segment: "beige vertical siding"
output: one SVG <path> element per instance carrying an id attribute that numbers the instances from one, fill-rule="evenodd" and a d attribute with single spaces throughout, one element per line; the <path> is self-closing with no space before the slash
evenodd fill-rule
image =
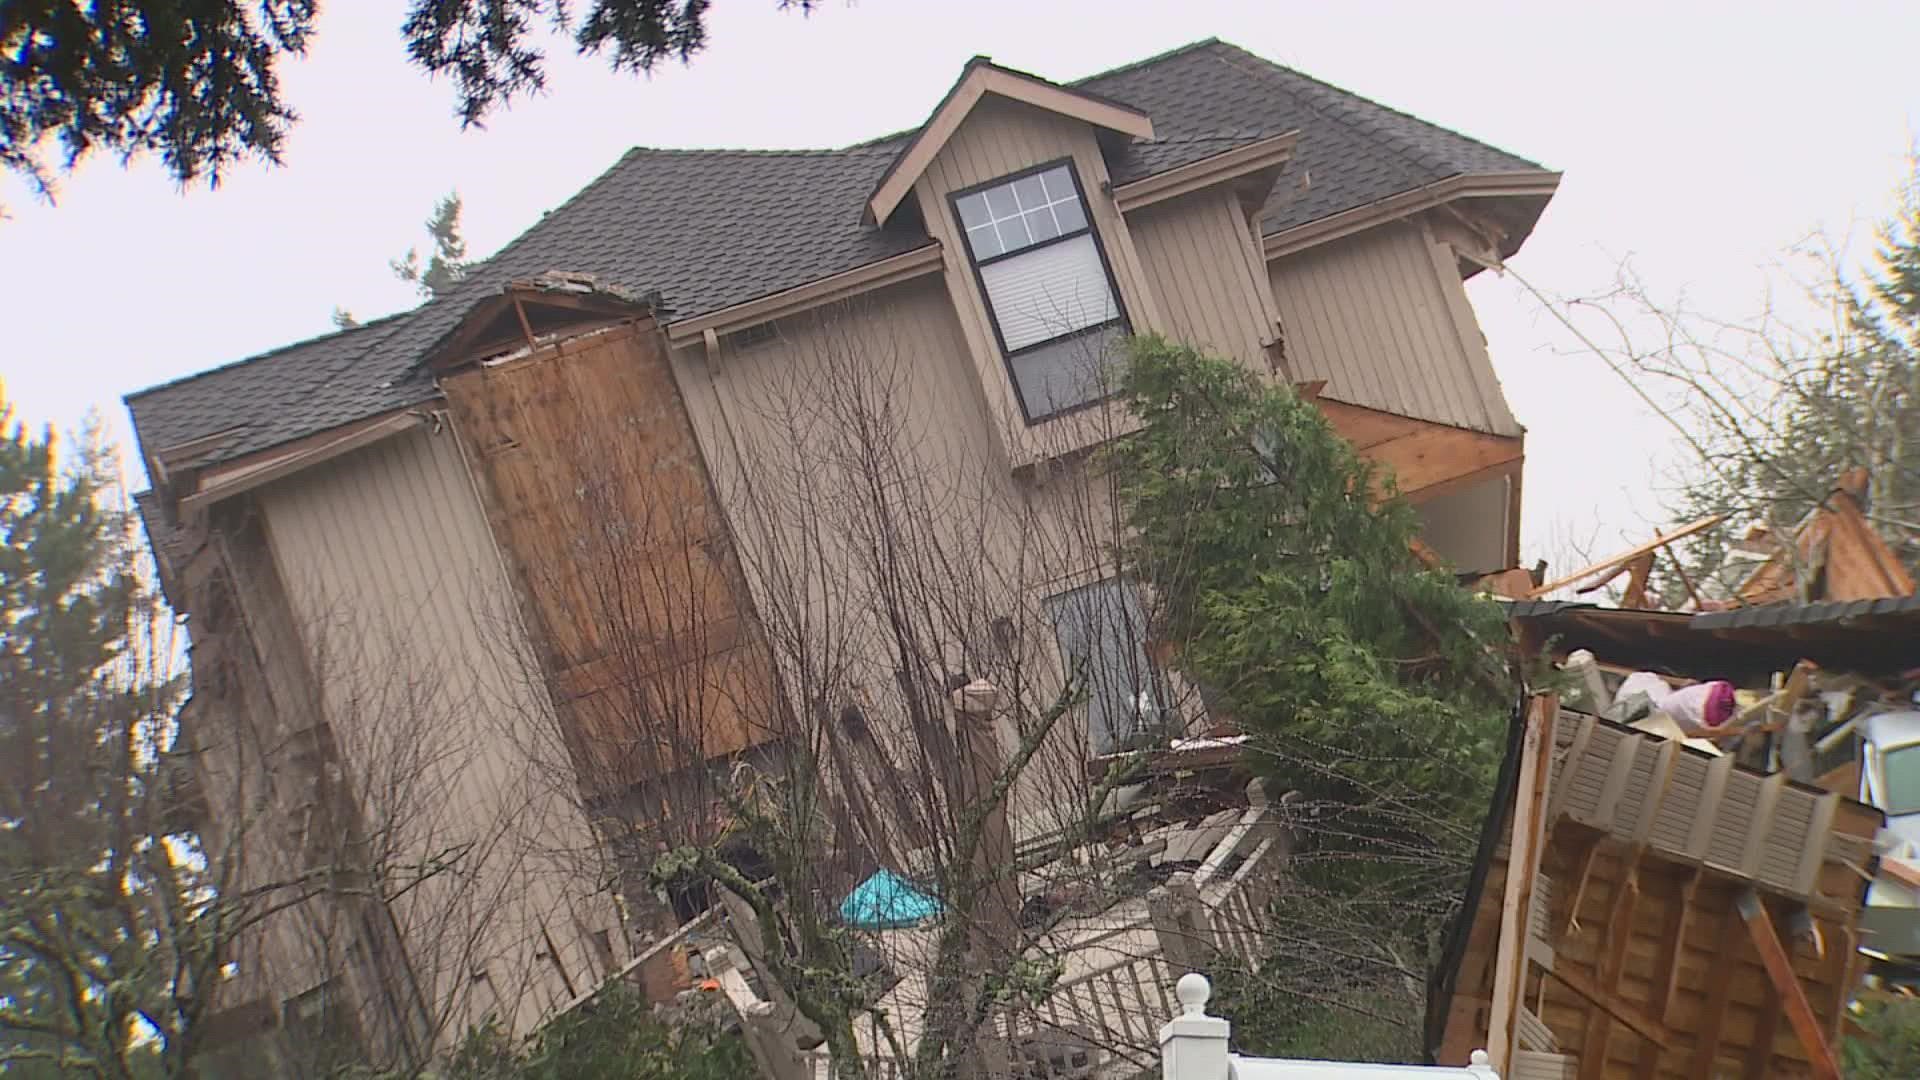
<path id="1" fill-rule="evenodd" d="M 1260 283 L 1250 275 L 1243 251 L 1247 244 L 1245 223 L 1230 192 L 1218 190 L 1178 199 L 1135 213 L 1128 222 L 1162 314 L 1165 332 L 1176 339 L 1229 356 L 1257 371 L 1267 371 L 1262 338 L 1272 324 L 1259 293 Z"/>
<path id="2" fill-rule="evenodd" d="M 675 369 L 761 617 L 778 628 L 803 617 L 824 636 L 815 644 L 822 655 L 844 649 L 853 670 L 883 701 L 894 676 L 879 611 L 864 593 L 866 561 L 844 509 L 866 505 L 864 493 L 837 486 L 852 478 L 818 467 L 846 450 L 832 441 L 844 418 L 827 404 L 856 380 L 874 394 L 903 454 L 901 483 L 889 500 L 927 514 L 958 538 L 951 546 L 959 611 L 982 621 L 1002 613 L 1014 620 L 1023 639 L 1052 657 L 1052 631 L 1037 622 L 1041 598 L 1098 576 L 1102 546 L 1086 526 L 1107 520 L 1099 501 L 1075 471 L 1056 470 L 1043 482 L 1009 469 L 949 296 L 939 281 L 923 280 L 872 293 L 848 305 L 781 321 L 775 338 L 739 351 L 724 344 L 715 359 L 698 346 L 674 351 Z M 1042 777 L 1080 776 L 1077 752 L 1064 733 L 1046 768 L 1029 772 L 1015 799 L 1016 829 L 1038 831 L 1059 827 L 1063 801 Z M 790 669 L 796 660 L 775 647 L 788 686 L 810 685 Z M 951 670 L 966 665 L 956 652 Z"/>
<path id="3" fill-rule="evenodd" d="M 1271 264 L 1273 293 L 1281 312 L 1289 373 L 1298 380 L 1326 379 L 1325 395 L 1335 400 L 1458 427 L 1504 435 L 1520 433 L 1493 374 L 1485 346 L 1471 315 L 1457 273 L 1442 274 L 1429 238 L 1415 225 L 1401 222 L 1284 257 Z"/>
<path id="4" fill-rule="evenodd" d="M 586 839 L 569 802 L 527 757 L 549 707 L 532 680 L 500 559 L 453 435 L 420 427 L 269 486 L 259 496 L 274 558 L 309 646 L 318 656 L 329 716 L 346 757 L 392 736 L 395 724 L 413 725 L 445 751 L 406 828 L 421 857 L 469 841 L 482 845 L 487 861 L 480 877 L 450 890 L 422 889 L 414 908 L 396 911 L 416 972 L 436 1002 L 467 994 L 449 1036 L 491 1009 L 520 1032 L 571 995 L 543 952 L 542 931 L 553 938 L 576 991 L 595 984 L 597 967 L 584 935 L 614 926 L 612 909 L 547 854 Z M 459 957 L 423 935 L 457 928 L 461 920 L 486 919 L 477 955 Z M 382 762 L 348 761 L 364 778 L 380 774 Z M 477 987 L 465 967 L 486 972 Z"/>

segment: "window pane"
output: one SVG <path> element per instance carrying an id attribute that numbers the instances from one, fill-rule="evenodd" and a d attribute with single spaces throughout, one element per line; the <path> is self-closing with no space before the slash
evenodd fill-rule
<path id="1" fill-rule="evenodd" d="M 1037 243 L 1060 235 L 1051 210 L 1045 207 L 1028 211 L 1023 216 L 1029 233 L 1033 242 Z"/>
<path id="2" fill-rule="evenodd" d="M 1886 781 L 1881 807 L 1888 815 L 1901 815 L 1920 812 L 1920 745 L 1909 745 L 1884 754 L 1882 770 Z"/>
<path id="3" fill-rule="evenodd" d="M 991 212 L 996 219 L 1014 216 L 1019 211 L 1009 185 L 1001 185 L 986 190 L 984 194 Z"/>
<path id="4" fill-rule="evenodd" d="M 1013 185 L 1014 192 L 1022 209 L 1027 210 L 1045 206 L 1049 200 L 1043 187 L 1040 176 L 1036 174 L 1015 181 Z"/>
<path id="5" fill-rule="evenodd" d="M 1087 220 L 1083 208 L 1077 199 L 1054 203 L 1052 208 L 1057 220 L 1061 233 L 1071 233 L 1087 227 Z"/>
<path id="6" fill-rule="evenodd" d="M 997 222 L 1001 244 L 1005 250 L 1010 251 L 1029 245 L 1032 241 L 1023 219 L 1018 216 Z"/>
<path id="7" fill-rule="evenodd" d="M 979 270 L 990 306 L 1006 348 L 1011 352 L 1116 319 L 1119 313 L 1098 251 L 1090 234 L 1082 235 L 997 261 Z"/>
<path id="8" fill-rule="evenodd" d="M 968 241 L 976 260 L 988 258 L 1001 253 L 1003 249 L 999 241 L 996 229 L 990 224 L 968 229 Z"/>
<path id="9" fill-rule="evenodd" d="M 1046 171 L 1041 176 L 1050 201 L 1077 200 L 1077 193 L 1072 180 L 1068 166 L 1062 165 Z"/>
<path id="10" fill-rule="evenodd" d="M 1015 388 L 1030 419 L 1036 420 L 1102 399 L 1108 392 L 1108 376 L 1105 366 L 1117 352 L 1117 345 L 1122 335 L 1118 325 L 1105 330 L 1068 338 L 1033 348 L 1010 359 Z"/>
<path id="11" fill-rule="evenodd" d="M 979 193 L 975 193 L 957 200 L 957 206 L 963 225 L 970 229 L 988 223 L 990 219 L 985 196 Z"/>
<path id="12" fill-rule="evenodd" d="M 1146 619 L 1138 595 L 1130 585 L 1111 579 L 1050 598 L 1046 601 L 1063 662 L 1087 680 L 1087 723 L 1090 748 L 1095 755 L 1110 752 L 1127 739 L 1158 726 L 1159 687 L 1146 653 Z"/>

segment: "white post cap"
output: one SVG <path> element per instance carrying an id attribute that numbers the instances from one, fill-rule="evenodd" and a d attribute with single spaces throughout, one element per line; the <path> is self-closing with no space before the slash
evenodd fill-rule
<path id="1" fill-rule="evenodd" d="M 1205 1007 L 1211 996 L 1211 984 L 1200 973 L 1188 973 L 1178 980 L 1174 991 L 1183 1011 L 1163 1027 L 1159 1036 L 1163 1068 L 1163 1080 L 1227 1080 L 1230 1075 L 1228 1049 L 1230 1025 L 1227 1020 L 1206 1015 Z"/>

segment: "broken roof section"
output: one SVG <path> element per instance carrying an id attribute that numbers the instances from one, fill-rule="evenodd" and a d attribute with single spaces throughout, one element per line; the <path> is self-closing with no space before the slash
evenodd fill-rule
<path id="1" fill-rule="evenodd" d="M 1915 581 L 1865 515 L 1869 473 L 1863 468 L 1854 468 L 1841 477 L 1820 505 L 1816 506 L 1796 525 L 1789 544 L 1772 538 L 1764 527 L 1756 527 L 1745 542 L 1773 549 L 1771 556 L 1736 590 L 1737 601 L 1750 605 L 1799 600 L 1845 601 L 1914 594 Z"/>
<path id="2" fill-rule="evenodd" d="M 428 400 L 436 391 L 419 363 L 432 344 L 448 334 L 478 298 L 557 266 L 660 293 L 661 304 L 680 320 L 696 318 L 931 245 L 924 231 L 907 221 L 886 228 L 862 223 L 863 210 L 919 130 L 837 150 L 749 151 L 637 149 L 474 270 L 452 293 L 411 311 L 127 396 L 141 443 L 149 457 L 218 434 L 197 460 L 210 465 Z M 1504 176 L 1551 179 L 1538 165 L 1269 62 L 1226 43 L 1209 40 L 1056 88 L 1067 96 L 1150 117 L 1153 136 L 1110 149 L 1110 175 L 1117 186 L 1298 129 L 1300 136 L 1288 172 L 1263 209 L 1259 228 L 1271 237 L 1459 177 Z M 1529 217 L 1509 240 L 1515 248 L 1532 224 Z"/>
<path id="3" fill-rule="evenodd" d="M 1756 772 L 1635 729 L 1557 707 L 1552 698 L 1538 698 L 1528 711 L 1489 817 L 1473 884 L 1429 997 L 1427 1047 L 1443 1061 L 1459 1061 L 1483 1038 L 1503 1075 L 1710 1076 L 1718 1062 L 1733 1060 L 1748 1076 L 1832 1075 L 1833 1046 L 1864 962 L 1854 951 L 1881 813 L 1843 796 Z"/>

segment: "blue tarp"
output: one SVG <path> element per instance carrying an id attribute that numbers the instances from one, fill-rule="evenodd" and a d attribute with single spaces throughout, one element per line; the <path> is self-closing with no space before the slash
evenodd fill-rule
<path id="1" fill-rule="evenodd" d="M 910 927 L 937 916 L 943 911 L 941 904 L 890 871 L 882 868 L 853 890 L 843 901 L 840 907 L 841 918 L 849 925 L 864 929 L 889 929 Z"/>

